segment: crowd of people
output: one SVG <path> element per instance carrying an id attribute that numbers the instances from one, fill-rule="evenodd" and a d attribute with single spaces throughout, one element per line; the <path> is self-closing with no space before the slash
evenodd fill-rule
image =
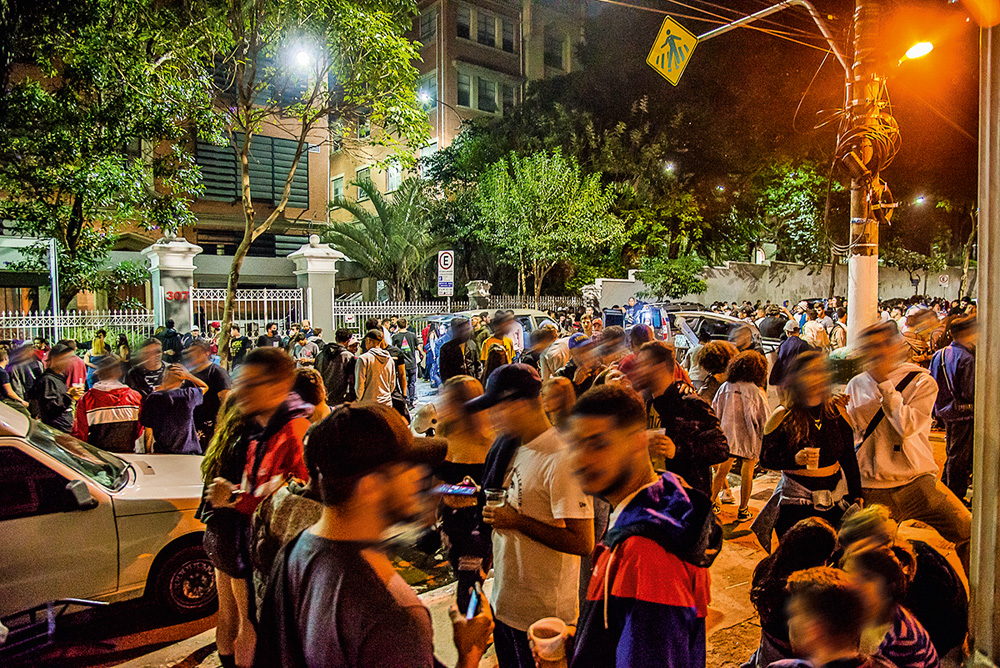
<path id="1" fill-rule="evenodd" d="M 847 338 L 843 303 L 716 305 L 713 309 L 746 320 L 721 341 L 706 337 L 679 359 L 674 345 L 638 317 L 643 305 L 631 299 L 619 325 L 604 326 L 607 312 L 552 313 L 551 322 L 530 330 L 510 311 L 500 310 L 413 331 L 405 318 L 368 319 L 360 338 L 344 328 L 328 343 L 304 321 L 283 335 L 269 322 L 255 343 L 233 327 L 229 372 L 215 361 L 212 336 L 180 335 L 171 324 L 124 358 L 96 339 L 81 357 L 73 341 L 61 341 L 41 355 L 37 343 L 16 348 L 0 381 L 10 405 L 30 411 L 46 424 L 115 451 L 201 453 L 205 495 L 197 516 L 206 524 L 204 546 L 216 570 L 219 599 L 217 645 L 223 666 L 436 666 L 430 613 L 393 568 L 386 551 L 433 529 L 441 532 L 459 592 L 450 612 L 459 667 L 476 666 L 492 642 L 500 666 L 705 666 L 710 570 L 722 548 L 721 504 L 735 501 L 727 476 L 740 473 L 738 523 L 749 522 L 768 554 L 754 570 L 750 602 L 761 617 L 762 639 L 745 666 L 936 668 L 945 654 L 962 652 L 968 603 L 960 572 L 930 544 L 898 536 L 899 522 L 921 520 L 953 544 L 967 573 L 971 520 L 966 500 L 970 476 L 976 325 L 974 304 L 908 303 L 901 324 L 888 304 L 885 319 L 857 335 L 862 370 L 843 387 L 835 386 L 827 353 Z M 755 515 L 749 504 L 760 470 L 781 473 L 768 504 Z M 947 461 L 940 481 L 929 437 L 935 419 L 947 428 Z M 420 374 L 439 387 L 435 398 L 414 411 Z M 767 356 L 753 331 L 782 342 Z"/>

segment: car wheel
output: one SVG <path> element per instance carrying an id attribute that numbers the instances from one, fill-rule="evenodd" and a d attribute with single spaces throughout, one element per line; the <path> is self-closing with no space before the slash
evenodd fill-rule
<path id="1" fill-rule="evenodd" d="M 212 563 L 200 545 L 190 545 L 179 550 L 164 562 L 157 573 L 154 585 L 155 598 L 158 604 L 175 615 L 191 618 L 203 617 L 213 612 L 217 604 L 218 598 Z"/>

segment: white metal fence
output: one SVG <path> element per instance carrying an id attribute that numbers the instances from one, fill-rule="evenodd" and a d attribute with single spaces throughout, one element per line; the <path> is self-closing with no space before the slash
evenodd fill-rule
<path id="1" fill-rule="evenodd" d="M 372 302 L 346 301 L 337 299 L 334 303 L 334 312 L 333 317 L 335 329 L 343 328 L 362 333 L 367 319 L 373 317 L 385 319 L 400 315 L 408 320 L 408 329 L 415 331 L 422 329 L 429 315 L 443 314 L 448 312 L 448 301 L 408 302 Z M 456 307 L 462 310 L 468 305 L 464 302 L 457 302 Z M 331 335 L 327 340 L 333 340 Z"/>
<path id="2" fill-rule="evenodd" d="M 263 332 L 265 325 L 270 322 L 276 322 L 281 333 L 287 332 L 291 324 L 311 317 L 308 308 L 309 301 L 308 292 L 309 288 L 297 288 L 293 289 L 255 289 L 237 290 L 234 304 L 233 321 L 241 326 L 241 332 L 252 338 Z M 206 333 L 209 324 L 215 322 L 222 323 L 227 290 L 223 288 L 196 288 L 191 290 L 192 322 L 198 325 Z"/>
<path id="3" fill-rule="evenodd" d="M 489 299 L 489 309 L 539 309 L 544 310 L 574 309 L 583 305 L 582 298 L 574 296 L 540 296 L 537 300 L 532 296 L 496 295 L 491 295 Z"/>
<path id="4" fill-rule="evenodd" d="M 61 339 L 74 339 L 84 342 L 92 340 L 96 332 L 101 329 L 107 332 L 107 342 L 112 345 L 116 342 L 120 334 L 125 334 L 133 348 L 141 340 L 152 335 L 155 327 L 153 313 L 145 310 L 102 311 L 70 312 L 57 315 L 50 312 L 34 313 L 0 312 L 0 341 L 19 341 L 30 340 L 36 337 L 44 337 L 53 343 Z"/>

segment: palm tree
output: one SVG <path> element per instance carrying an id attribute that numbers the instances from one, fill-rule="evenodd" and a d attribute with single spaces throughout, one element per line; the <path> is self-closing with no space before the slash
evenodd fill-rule
<path id="1" fill-rule="evenodd" d="M 385 281 L 389 292 L 390 301 L 403 301 L 412 298 L 423 283 L 421 273 L 430 257 L 436 252 L 438 243 L 428 231 L 425 221 L 423 182 L 416 178 L 410 178 L 403 182 L 389 200 L 374 185 L 369 177 L 353 182 L 369 199 L 374 209 L 373 213 L 360 202 L 339 197 L 331 203 L 331 207 L 341 207 L 354 216 L 355 221 L 344 223 L 332 223 L 326 234 L 326 242 L 357 264 L 371 277 Z"/>

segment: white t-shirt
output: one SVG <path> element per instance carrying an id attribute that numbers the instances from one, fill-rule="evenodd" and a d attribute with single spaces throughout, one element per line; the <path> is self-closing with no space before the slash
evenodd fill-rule
<path id="1" fill-rule="evenodd" d="M 545 617 L 557 617 L 569 624 L 575 623 L 578 616 L 578 605 L 580 557 L 553 550 L 517 531 L 495 530 L 493 534 L 494 578 L 491 600 L 494 616 L 508 626 L 525 631 L 534 622 Z M 533 519 L 557 526 L 565 519 L 590 519 L 594 517 L 591 499 L 583 491 L 573 474 L 568 461 L 568 448 L 555 428 L 551 428 L 529 443 L 521 445 L 517 450 L 505 478 L 506 502 L 515 510 Z"/>

